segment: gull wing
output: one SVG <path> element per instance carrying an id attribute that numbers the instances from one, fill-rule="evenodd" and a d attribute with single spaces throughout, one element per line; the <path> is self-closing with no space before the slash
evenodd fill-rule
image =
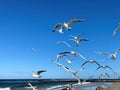
<path id="1" fill-rule="evenodd" d="M 96 61 L 92 61 L 95 63 L 99 66 L 101 65 Z"/>
<path id="2" fill-rule="evenodd" d="M 89 41 L 89 40 L 82 38 L 79 40 L 80 42 L 85 41 Z"/>
<path id="3" fill-rule="evenodd" d="M 108 68 L 112 70 L 113 69 L 109 66 L 105 66 Z"/>
<path id="4" fill-rule="evenodd" d="M 39 70 L 41 71 L 37 71 L 37 73 L 38 75 L 43 72 L 46 72 L 46 70 Z"/>
<path id="5" fill-rule="evenodd" d="M 59 23 L 55 25 L 54 28 L 55 29 L 59 27 L 59 26 L 63 26 L 63 24 L 61 23 Z"/>
<path id="6" fill-rule="evenodd" d="M 71 45 L 64 41 L 58 41 L 57 44 L 62 43 L 68 46 L 69 47 L 71 47 Z"/>
<path id="7" fill-rule="evenodd" d="M 120 22 L 118 26 L 117 27 L 117 29 L 116 27 L 113 33 L 113 37 L 120 29 Z"/>
<path id="8" fill-rule="evenodd" d="M 82 20 L 78 19 L 75 19 L 71 20 L 67 23 L 69 27 L 71 24 L 72 24 L 76 22 L 84 22 L 86 20 L 80 19 Z"/>
<path id="9" fill-rule="evenodd" d="M 119 51 L 120 53 L 120 48 L 118 48 L 115 52 L 116 55 Z"/>
<path id="10" fill-rule="evenodd" d="M 80 66 L 82 67 L 87 63 L 91 61 L 86 61 Z"/>

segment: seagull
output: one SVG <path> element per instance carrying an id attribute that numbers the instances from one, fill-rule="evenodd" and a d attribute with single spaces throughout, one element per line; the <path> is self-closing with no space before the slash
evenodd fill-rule
<path id="1" fill-rule="evenodd" d="M 113 37 L 120 29 L 120 22 L 119 24 L 115 29 L 113 33 Z"/>
<path id="2" fill-rule="evenodd" d="M 113 71 L 111 67 L 110 66 L 102 65 L 103 66 L 99 66 L 96 70 L 97 70 L 101 68 L 105 69 L 108 68 L 112 70 Z"/>
<path id="3" fill-rule="evenodd" d="M 98 65 L 99 67 L 100 65 L 97 61 L 93 60 L 87 60 L 89 61 L 85 61 L 81 66 L 82 68 L 85 64 L 90 63 L 94 64 L 92 63 L 94 63 Z"/>
<path id="4" fill-rule="evenodd" d="M 36 86 L 32 86 L 32 84 L 30 83 L 27 84 L 34 90 L 37 90 L 36 88 L 38 87 Z"/>
<path id="5" fill-rule="evenodd" d="M 119 48 L 114 52 L 116 53 L 111 54 L 107 52 L 100 52 L 97 54 L 104 55 L 109 55 L 109 58 L 105 58 L 108 60 L 110 58 L 112 60 L 116 60 L 118 52 L 120 52 L 120 48 Z"/>
<path id="6" fill-rule="evenodd" d="M 84 33 L 80 33 L 82 34 L 78 34 L 75 36 L 71 35 L 67 35 L 73 37 L 74 40 L 78 40 L 78 37 L 82 35 L 84 35 Z"/>
<path id="7" fill-rule="evenodd" d="M 99 79 L 103 76 L 107 76 L 109 79 L 110 77 L 108 73 L 103 73 L 99 75 L 98 79 Z"/>
<path id="8" fill-rule="evenodd" d="M 79 53 L 78 52 L 70 51 L 65 51 L 67 52 L 58 53 L 61 54 L 66 54 L 64 55 L 69 54 L 70 54 L 74 56 L 80 56 L 82 59 L 87 60 L 86 58 Z"/>
<path id="9" fill-rule="evenodd" d="M 78 81 L 78 84 L 81 84 L 81 82 L 78 76 L 77 75 L 77 71 L 73 71 L 67 67 L 60 63 L 56 61 L 52 60 L 51 61 L 55 63 L 60 67 L 61 67 L 67 71 L 68 72 L 72 73 L 72 75 L 74 75 Z"/>
<path id="10" fill-rule="evenodd" d="M 36 52 L 36 48 L 32 48 L 32 51 L 35 52 Z"/>
<path id="11" fill-rule="evenodd" d="M 41 76 L 38 75 L 44 72 L 46 72 L 46 70 L 39 70 L 41 71 L 34 72 L 33 71 L 32 76 L 36 78 L 40 78 Z"/>
<path id="12" fill-rule="evenodd" d="M 59 41 L 57 42 L 56 43 L 56 44 L 63 43 L 65 45 L 66 45 L 71 48 L 71 45 L 64 41 Z"/>
<path id="13" fill-rule="evenodd" d="M 89 41 L 89 40 L 82 38 L 81 39 L 77 40 L 79 39 L 74 40 L 76 39 L 68 39 L 71 40 L 75 41 L 77 47 L 78 46 L 79 46 L 80 43 L 84 41 Z"/>
<path id="14" fill-rule="evenodd" d="M 60 23 L 56 24 L 54 28 L 57 29 L 55 28 L 61 27 L 66 28 L 64 29 L 69 30 L 73 29 L 69 26 L 72 24 L 76 22 L 84 22 L 86 20 L 80 19 L 73 19 L 71 20 L 67 23 L 62 23 L 64 24 Z"/>
<path id="15" fill-rule="evenodd" d="M 51 31 L 53 32 L 58 32 L 59 34 L 63 34 L 63 27 L 62 27 L 58 30 L 54 29 L 54 30 Z"/>

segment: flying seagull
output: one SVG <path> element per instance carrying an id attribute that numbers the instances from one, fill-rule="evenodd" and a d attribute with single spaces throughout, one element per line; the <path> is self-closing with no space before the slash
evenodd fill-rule
<path id="1" fill-rule="evenodd" d="M 113 71 L 111 67 L 110 66 L 102 65 L 103 66 L 100 65 L 96 70 L 100 69 L 101 68 L 105 69 L 108 68 L 112 70 Z"/>
<path id="2" fill-rule="evenodd" d="M 39 70 L 41 71 L 34 72 L 33 71 L 32 76 L 36 78 L 40 78 L 42 76 L 38 76 L 42 73 L 47 71 L 45 70 Z"/>
<path id="3" fill-rule="evenodd" d="M 81 39 L 77 40 L 79 39 L 74 40 L 76 39 L 68 39 L 71 40 L 75 41 L 77 47 L 78 46 L 79 46 L 80 43 L 84 41 L 89 41 L 89 40 L 82 38 Z"/>
<path id="4" fill-rule="evenodd" d="M 77 75 L 77 71 L 74 71 L 70 69 L 62 64 L 56 61 L 52 60 L 50 61 L 55 63 L 60 67 L 61 67 L 67 71 L 68 72 L 72 73 L 72 75 L 74 75 L 78 81 L 78 84 L 81 84 L 81 81 Z"/>
<path id="5" fill-rule="evenodd" d="M 67 35 L 73 37 L 73 39 L 78 40 L 79 35 L 80 36 L 85 34 L 83 33 L 79 34 L 75 35 L 77 36 L 69 35 Z"/>
<path id="6" fill-rule="evenodd" d="M 66 30 L 70 30 L 73 29 L 69 26 L 72 24 L 76 22 L 84 22 L 86 20 L 80 19 L 73 19 L 71 20 L 67 23 L 62 23 L 64 24 L 60 23 L 56 24 L 54 27 L 55 29 L 59 27 L 62 27 L 66 29 Z"/>
<path id="7" fill-rule="evenodd" d="M 109 60 L 107 59 L 116 60 L 118 52 L 120 52 L 120 48 L 119 48 L 114 52 L 116 53 L 111 54 L 107 52 L 100 52 L 97 54 L 104 55 L 108 55 L 109 57 L 105 59 Z"/>
<path id="8" fill-rule="evenodd" d="M 88 60 L 84 62 L 81 66 L 82 68 L 85 64 L 90 63 L 94 64 L 92 63 L 94 63 L 98 65 L 99 67 L 100 65 L 97 61 L 93 60 Z"/>
<path id="9" fill-rule="evenodd" d="M 108 76 L 106 77 L 110 78 L 110 75 L 107 73 L 103 73 L 99 75 L 98 79 L 99 79 L 103 76 Z"/>
<path id="10" fill-rule="evenodd" d="M 113 37 L 120 29 L 120 22 L 119 24 L 115 29 L 113 33 Z"/>
<path id="11" fill-rule="evenodd" d="M 55 43 L 57 44 L 64 43 L 62 44 L 66 45 L 71 48 L 71 45 L 64 41 L 59 41 Z"/>
<path id="12" fill-rule="evenodd" d="M 66 54 L 64 55 L 70 54 L 76 57 L 76 56 L 80 56 L 82 59 L 87 60 L 86 58 L 79 53 L 74 51 L 66 51 L 58 54 Z"/>

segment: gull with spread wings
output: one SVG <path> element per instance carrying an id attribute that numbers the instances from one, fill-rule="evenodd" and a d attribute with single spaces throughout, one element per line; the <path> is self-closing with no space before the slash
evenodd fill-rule
<path id="1" fill-rule="evenodd" d="M 62 44 L 66 45 L 71 48 L 71 45 L 64 41 L 59 41 L 55 43 L 57 44 L 64 43 Z"/>
<path id="2" fill-rule="evenodd" d="M 111 59 L 112 60 L 116 60 L 118 52 L 120 52 L 120 48 L 119 48 L 114 52 L 116 53 L 111 54 L 107 52 L 98 52 L 98 54 L 103 55 L 107 55 L 110 56 L 106 58 L 106 60 Z"/>
<path id="3" fill-rule="evenodd" d="M 76 57 L 76 56 L 80 56 L 82 59 L 87 60 L 86 58 L 79 53 L 74 51 L 64 51 L 66 52 L 62 52 L 58 54 L 63 54 L 67 55 L 70 54 Z"/>
<path id="4" fill-rule="evenodd" d="M 74 41 L 76 44 L 76 46 L 79 46 L 80 43 L 84 41 L 89 41 L 89 40 L 82 38 L 81 39 L 77 40 L 79 39 L 74 40 L 76 39 L 68 39 Z"/>
<path id="5" fill-rule="evenodd" d="M 88 60 L 84 62 L 81 66 L 82 68 L 85 64 L 90 63 L 94 64 L 94 63 L 98 65 L 99 68 L 100 65 L 97 61 L 93 60 Z"/>
<path id="6" fill-rule="evenodd" d="M 60 23 L 56 24 L 54 27 L 55 29 L 59 27 L 62 27 L 66 29 L 66 30 L 70 30 L 73 29 L 69 26 L 72 24 L 76 22 L 84 22 L 86 20 L 80 19 L 73 19 L 71 20 L 67 23 L 62 23 L 64 24 Z"/>
<path id="7" fill-rule="evenodd" d="M 79 38 L 82 34 L 83 35 L 85 34 L 83 33 L 79 34 L 75 35 L 77 36 L 69 35 L 67 36 L 71 36 L 73 39 L 78 40 L 78 36 Z"/>
<path id="8" fill-rule="evenodd" d="M 98 79 L 101 79 L 102 76 L 107 76 L 110 80 L 110 75 L 107 73 L 103 73 L 99 75 Z"/>
<path id="9" fill-rule="evenodd" d="M 96 70 L 100 69 L 101 68 L 105 69 L 108 68 L 113 71 L 113 70 L 110 66 L 104 65 L 100 65 Z"/>
<path id="10" fill-rule="evenodd" d="M 40 74 L 44 72 L 46 72 L 46 70 L 39 70 L 41 71 L 34 72 L 33 71 L 32 76 L 36 78 L 40 78 L 41 77 Z"/>
<path id="11" fill-rule="evenodd" d="M 72 73 L 73 77 L 74 75 L 75 77 L 78 81 L 78 84 L 81 84 L 81 80 L 80 79 L 78 75 L 77 77 L 77 71 L 74 71 L 60 63 L 56 61 L 52 60 L 50 61 L 55 63 L 60 67 L 61 67 L 67 71 L 68 72 Z"/>

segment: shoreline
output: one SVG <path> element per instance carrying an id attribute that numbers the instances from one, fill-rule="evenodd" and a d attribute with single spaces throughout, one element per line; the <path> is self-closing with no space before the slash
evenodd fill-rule
<path id="1" fill-rule="evenodd" d="M 120 82 L 113 82 L 112 84 L 107 86 L 104 90 L 120 90 Z"/>

